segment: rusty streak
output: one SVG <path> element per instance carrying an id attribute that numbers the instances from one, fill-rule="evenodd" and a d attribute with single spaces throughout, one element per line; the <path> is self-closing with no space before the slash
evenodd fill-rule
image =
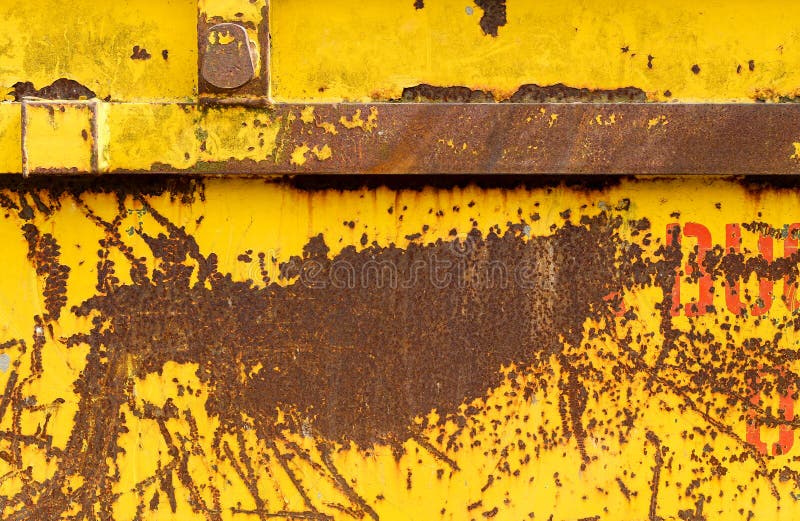
<path id="1" fill-rule="evenodd" d="M 661 442 L 657 435 L 652 431 L 648 431 L 646 435 L 647 439 L 651 442 L 654 448 L 655 452 L 654 456 L 655 462 L 653 469 L 653 475 L 651 487 L 652 492 L 649 509 L 649 521 L 657 521 L 660 519 L 657 515 L 658 492 L 660 479 L 661 470 L 664 463 L 661 451 Z"/>

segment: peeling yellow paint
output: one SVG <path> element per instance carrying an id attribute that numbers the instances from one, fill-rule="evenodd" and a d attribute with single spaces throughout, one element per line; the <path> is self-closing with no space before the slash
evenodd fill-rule
<path id="1" fill-rule="evenodd" d="M 553 127 L 556 123 L 558 119 L 558 114 L 554 113 L 550 115 L 550 119 L 548 123 L 548 127 Z"/>
<path id="2" fill-rule="evenodd" d="M 647 129 L 649 130 L 657 126 L 662 125 L 668 125 L 668 119 L 663 115 L 655 117 L 649 120 L 648 121 Z"/>
<path id="3" fill-rule="evenodd" d="M 235 41 L 236 41 L 236 37 L 232 35 L 228 30 L 223 33 L 218 33 L 218 44 L 223 45 L 227 45 Z"/>
<path id="4" fill-rule="evenodd" d="M 199 145 L 195 130 L 196 115 L 194 111 L 171 105 L 113 104 L 109 107 L 108 120 L 108 128 L 104 129 L 110 136 L 113 131 L 113 139 L 109 138 L 109 162 L 115 168 L 130 170 L 149 170 L 157 163 L 167 164 L 179 168 L 189 168 L 197 162 L 199 154 Z"/>
<path id="5" fill-rule="evenodd" d="M 790 156 L 790 159 L 793 159 L 800 160 L 800 142 L 794 142 L 793 145 L 794 149 L 794 153 Z"/>
<path id="6" fill-rule="evenodd" d="M 199 111 L 196 134 L 201 144 L 199 157 L 200 161 L 223 161 L 227 159 L 243 160 L 247 159 L 258 161 L 274 155 L 277 136 L 281 124 L 279 120 L 271 118 L 261 111 L 244 108 L 215 108 Z"/>
<path id="7" fill-rule="evenodd" d="M 310 151 L 315 155 L 318 160 L 323 161 L 332 158 L 332 151 L 330 147 L 326 144 L 321 147 L 316 146 Z"/>
<path id="8" fill-rule="evenodd" d="M 301 112 L 301 121 L 304 123 L 309 124 L 314 121 L 314 110 L 315 110 L 313 106 L 306 106 Z"/>
<path id="9" fill-rule="evenodd" d="M 594 120 L 590 120 L 589 123 L 591 125 L 595 124 L 602 126 L 610 126 L 616 124 L 616 114 L 611 114 L 605 119 L 602 114 L 598 114 Z"/>
<path id="10" fill-rule="evenodd" d="M 344 116 L 341 117 L 339 123 L 343 126 L 348 129 L 361 128 L 366 131 L 370 132 L 377 127 L 378 112 L 377 108 L 373 106 L 374 107 L 370 107 L 370 113 L 366 120 L 362 119 L 361 114 L 361 109 L 357 109 L 352 117 L 348 119 Z"/>
<path id="11" fill-rule="evenodd" d="M 307 145 L 303 144 L 295 147 L 291 154 L 291 163 L 295 165 L 302 166 L 306 161 L 306 155 L 310 149 Z"/>
<path id="12" fill-rule="evenodd" d="M 335 124 L 327 122 L 321 122 L 317 123 L 317 128 L 321 128 L 327 133 L 334 135 L 338 134 L 338 130 L 336 128 Z"/>
<path id="13" fill-rule="evenodd" d="M 279 119 L 273 119 L 262 111 L 244 108 L 207 109 L 173 105 L 111 104 L 107 107 L 107 124 L 101 131 L 108 143 L 107 158 L 108 170 L 149 170 L 159 163 L 181 169 L 191 168 L 204 161 L 224 161 L 228 159 L 261 161 L 275 156 L 277 149 L 277 138 L 281 123 Z"/>

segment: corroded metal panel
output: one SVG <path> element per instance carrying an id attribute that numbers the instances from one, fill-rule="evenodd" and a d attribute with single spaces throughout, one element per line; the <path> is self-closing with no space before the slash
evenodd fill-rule
<path id="1" fill-rule="evenodd" d="M 83 100 L 71 101 L 28 100 L 0 115 L 0 140 L 9 144 L 0 153 L 8 171 L 28 174 L 161 172 L 214 174 L 395 173 L 518 173 L 537 174 L 572 173 L 673 174 L 790 174 L 800 172 L 800 104 L 633 104 L 597 103 L 493 104 L 439 103 L 310 105 L 220 104 L 113 104 Z"/>
<path id="2" fill-rule="evenodd" d="M 136 176 L 94 181 L 53 178 L 6 182 L 0 192 L 3 259 L 0 371 L 0 504 L 3 519 L 564 519 L 794 519 L 800 494 L 794 429 L 797 376 L 798 189 L 713 178 L 552 182 L 481 177 L 466 183 L 430 178 L 431 186 L 404 178 L 383 179 L 366 186 L 353 177 L 293 180 L 158 178 Z"/>
<path id="3" fill-rule="evenodd" d="M 753 9 L 749 2 L 688 2 L 631 6 L 593 0 L 577 6 L 551 1 L 481 0 L 466 6 L 455 0 L 384 2 L 267 0 L 136 0 L 112 4 L 78 0 L 66 7 L 58 0 L 5 2 L 0 13 L 0 173 L 200 173 L 275 174 L 300 173 L 468 173 L 782 174 L 800 171 L 800 109 L 796 102 L 800 55 L 792 14 L 796 8 L 774 0 Z"/>

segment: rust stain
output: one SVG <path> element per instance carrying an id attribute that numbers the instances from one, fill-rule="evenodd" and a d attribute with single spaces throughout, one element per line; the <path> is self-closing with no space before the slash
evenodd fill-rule
<path id="1" fill-rule="evenodd" d="M 18 82 L 14 84 L 11 93 L 14 97 L 14 100 L 18 102 L 23 100 L 23 98 L 30 97 L 53 100 L 70 100 L 91 99 L 96 97 L 95 92 L 74 80 L 63 78 L 59 78 L 49 85 L 37 90 L 32 82 Z"/>
<path id="2" fill-rule="evenodd" d="M 485 35 L 489 35 L 494 37 L 498 36 L 499 27 L 506 25 L 507 21 L 506 4 L 506 0 L 475 0 L 475 4 L 484 11 L 479 24 Z"/>
<path id="3" fill-rule="evenodd" d="M 25 516 L 55 519 L 75 507 L 109 518 L 113 501 L 108 486 L 125 419 L 119 408 L 130 400 L 123 385 L 129 369 L 137 378 L 161 371 L 166 361 L 199 363 L 198 378 L 213 390 L 205 402 L 209 414 L 219 418 L 221 433 L 246 428 L 241 412 L 254 420 L 252 426 L 264 440 L 278 439 L 285 429 L 314 435 L 330 475 L 363 514 L 378 519 L 371 507 L 348 486 L 329 457 L 332 442 L 355 442 L 358 446 L 389 445 L 400 455 L 404 441 L 414 439 L 453 472 L 459 468 L 445 453 L 458 450 L 455 434 L 445 435 L 444 421 L 455 421 L 463 431 L 468 417 L 480 412 L 473 403 L 508 377 L 518 392 L 529 397 L 538 385 L 520 376 L 529 367 L 543 367 L 556 360 L 561 387 L 567 399 L 562 403 L 563 435 L 579 444 L 586 465 L 586 391 L 581 358 L 571 348 L 580 345 L 584 319 L 607 312 L 604 298 L 617 284 L 615 231 L 623 221 L 605 214 L 574 224 L 568 220 L 550 237 L 526 237 L 524 221 L 484 235 L 474 230 L 462 238 L 405 248 L 370 246 L 360 252 L 351 247 L 331 258 L 324 235 L 312 239 L 300 255 L 281 265 L 281 277 L 298 281 L 286 287 L 276 285 L 262 272 L 263 289 L 248 282 L 235 282 L 216 268 L 216 254 L 202 255 L 195 240 L 137 195 L 138 202 L 164 229 L 154 236 L 138 231 L 158 263 L 152 271 L 130 254 L 119 225 L 126 208 L 108 222 L 85 206 L 78 191 L 66 193 L 106 235 L 98 255 L 97 295 L 70 311 L 77 316 L 94 316 L 92 330 L 65 338 L 66 346 L 89 345 L 86 365 L 74 387 L 81 400 L 66 450 L 52 452 L 63 461 L 54 477 L 30 487 L 23 497 L 5 499 L 13 504 L 27 504 Z M 188 491 L 196 486 L 180 461 L 186 457 L 165 430 L 164 422 L 180 413 L 169 402 L 133 410 L 136 416 L 157 420 L 176 465 L 174 472 Z M 46 273 L 58 265 L 58 244 L 29 222 L 21 228 L 31 245 L 32 260 Z M 56 278 L 52 314 L 37 320 L 48 325 L 63 304 L 61 278 Z M 63 494 L 62 484 L 79 476 L 85 484 L 68 497 Z M 365 279 L 351 287 L 340 267 L 346 265 Z M 440 424 L 414 423 L 414 418 L 438 411 Z M 174 485 L 162 477 L 161 490 L 174 506 Z M 120 251 L 130 266 L 117 266 L 108 253 Z M 128 269 L 132 284 L 120 284 L 116 272 Z M 421 436 L 423 428 L 441 431 L 435 441 Z M 430 277 L 414 278 L 420 265 L 433 270 Z M 572 284 L 581 284 L 583 292 L 564 291 Z M 310 511 L 317 513 L 298 481 Z M 508 265 L 508 271 L 490 271 L 500 265 Z M 251 377 L 241 382 L 242 366 Z M 386 274 L 385 266 L 395 266 L 398 271 Z M 8 211 L 20 207 L 6 201 Z M 283 457 L 269 441 L 276 458 Z M 424 310 L 415 304 L 429 301 Z M 255 254 L 263 265 L 264 253 Z M 513 265 L 499 264 L 513 258 Z"/>
<path id="4" fill-rule="evenodd" d="M 138 46 L 140 45 L 134 45 L 130 58 L 134 60 L 148 60 L 153 56 L 143 47 Z"/>
<path id="5" fill-rule="evenodd" d="M 646 257 L 642 245 L 620 239 L 623 228 L 647 242 L 655 232 L 647 219 L 627 220 L 621 216 L 633 203 L 626 199 L 592 217 L 575 218 L 565 209 L 548 236 L 530 236 L 528 224 L 535 216 L 519 214 L 519 220 L 429 243 L 381 246 L 362 237 L 363 250 L 350 246 L 331 256 L 330 237 L 320 234 L 309 241 L 301 254 L 280 265 L 281 286 L 265 270 L 267 252 L 247 251 L 243 260 L 259 260 L 258 281 L 237 282 L 218 268 L 217 253 L 202 254 L 195 238 L 148 203 L 148 194 L 168 191 L 179 201 L 203 196 L 202 183 L 138 185 L 138 179 L 102 187 L 118 194 L 118 215 L 108 218 L 94 213 L 83 200 L 88 184 L 66 182 L 49 187 L 56 201 L 69 201 L 105 234 L 97 255 L 97 294 L 68 311 L 78 317 L 93 317 L 91 329 L 65 338 L 67 346 L 87 346 L 86 367 L 74 385 L 80 404 L 66 449 L 46 448 L 60 463 L 55 475 L 42 482 L 31 479 L 19 496 L 2 498 L 18 512 L 7 519 L 56 519 L 74 509 L 112 519 L 114 466 L 126 420 L 120 408 L 127 403 L 135 416 L 156 421 L 174 463 L 155 478 L 168 508 L 177 509 L 173 475 L 190 494 L 194 507 L 214 521 L 220 514 L 201 498 L 186 464 L 190 447 L 175 440 L 165 423 L 186 414 L 169 401 L 135 407 L 124 381 L 161 372 L 166 362 L 198 363 L 197 376 L 207 387 L 206 410 L 220 421 L 214 448 L 218 457 L 233 460 L 244 482 L 253 484 L 251 455 L 234 453 L 222 436 L 253 428 L 293 482 L 306 504 L 307 512 L 268 511 L 254 485 L 249 487 L 261 516 L 327 519 L 287 462 L 294 457 L 316 465 L 352 503 L 352 516 L 378 518 L 370 499 L 360 497 L 336 468 L 332 455 L 337 443 L 391 447 L 399 459 L 408 440 L 414 440 L 452 474 L 460 470 L 450 455 L 461 450 L 457 436 L 471 431 L 471 419 L 481 414 L 487 392 L 508 380 L 514 391 L 527 399 L 549 384 L 523 375 L 545 371 L 555 381 L 561 424 L 540 427 L 534 451 L 567 441 L 579 447 L 581 469 L 597 464 L 597 449 L 586 443 L 602 418 L 604 432 L 626 442 L 641 413 L 635 406 L 612 418 L 586 407 L 593 392 L 614 397 L 617 386 L 644 374 L 652 393 L 671 392 L 701 419 L 700 431 L 726 436 L 743 458 L 755 461 L 766 487 L 777 498 L 776 480 L 800 482 L 796 471 L 770 468 L 758 449 L 722 421 L 720 408 L 755 412 L 768 425 L 787 425 L 785 415 L 752 402 L 753 393 L 793 393 L 798 375 L 786 368 L 797 355 L 777 348 L 777 339 L 746 339 L 746 353 L 718 316 L 719 336 L 699 327 L 686 331 L 675 325 L 675 293 L 681 277 L 699 284 L 706 275 L 730 286 L 754 276 L 765 281 L 797 283 L 800 252 L 776 258 L 739 251 L 733 239 L 725 247 L 700 244 L 687 254 L 680 246 L 681 237 L 702 236 L 696 223 L 670 225 L 654 258 Z M 0 198 L 3 209 L 23 220 L 19 230 L 29 245 L 29 259 L 44 278 L 47 315 L 37 318 L 33 338 L 8 340 L 13 345 L 30 342 L 32 360 L 41 359 L 43 330 L 62 314 L 69 269 L 61 264 L 57 240 L 31 222 L 34 216 L 54 211 L 32 190 L 16 187 Z M 641 320 L 633 309 L 622 310 L 620 292 L 653 287 L 661 292 L 658 353 L 645 353 L 630 336 L 618 333 Z M 670 442 L 647 430 L 647 452 L 653 460 L 648 518 L 656 521 L 663 474 L 682 462 Z M 132 254 L 120 226 L 129 209 L 127 195 L 159 225 L 157 232 L 133 231 L 156 261 L 153 268 Z M 585 352 L 585 321 L 596 323 L 587 339 L 612 338 L 620 351 L 602 362 L 613 366 L 613 380 L 597 381 L 598 368 Z M 723 475 L 734 462 L 719 459 L 716 447 L 691 456 L 707 475 Z M 680 519 L 703 519 L 707 492 L 700 480 L 686 488 L 696 508 L 679 512 Z M 323 463 L 316 464 L 306 450 L 282 438 L 286 430 L 314 438 Z M 10 379 L 0 409 L 18 411 L 26 405 L 15 378 Z M 47 443 L 21 434 L 15 425 L 15 449 L 3 457 L 18 463 L 18 445 Z M 485 485 L 515 472 L 504 455 Z M 791 237 L 760 222 L 742 224 L 747 231 Z M 468 507 L 491 519 L 500 511 L 478 501 Z M 69 495 L 62 488 L 74 477 L 84 483 Z M 739 295 L 745 305 L 764 305 L 757 295 Z M 615 481 L 628 500 L 633 493 L 619 475 Z M 161 494 L 148 500 L 151 511 L 160 507 Z M 126 270 L 132 283 L 120 284 L 119 271 Z M 777 329 L 800 327 L 795 317 Z M 113 261 L 111 252 L 121 253 L 126 265 Z M 455 434 L 443 428 L 447 421 L 459 426 Z M 389 208 L 401 218 L 407 208 Z M 685 314 L 705 311 L 688 305 Z"/>
<path id="6" fill-rule="evenodd" d="M 280 122 L 275 146 L 265 151 L 265 159 L 224 159 L 198 162 L 185 169 L 154 161 L 151 172 L 276 174 L 297 173 L 409 173 L 596 174 L 609 173 L 639 175 L 650 174 L 787 174 L 800 172 L 795 153 L 800 127 L 797 104 L 768 106 L 740 104 L 714 105 L 622 103 L 570 103 L 588 97 L 636 101 L 641 94 L 637 89 L 617 91 L 589 91 L 532 87 L 514 94 L 519 101 L 557 96 L 563 103 L 407 103 L 319 105 L 309 117 L 302 116 L 309 107 L 302 105 L 249 106 L 245 117 Z M 446 99 L 481 97 L 480 91 L 430 88 L 408 91 L 408 97 L 429 95 Z M 291 162 L 291 152 L 302 146 L 323 148 L 327 144 L 333 155 L 326 161 Z M 207 110 L 226 110 L 206 102 L 197 109 L 201 114 Z M 124 165 L 109 165 L 111 172 L 131 173 Z M 696 139 L 700 128 L 704 139 Z M 236 117 L 247 123 L 240 112 Z"/>
<path id="7" fill-rule="evenodd" d="M 408 102 L 448 102 L 471 103 L 492 102 L 496 101 L 494 96 L 490 91 L 475 90 L 460 86 L 444 87 L 434 86 L 426 84 L 422 84 L 411 87 L 404 88 L 401 97 L 401 101 Z"/>
<path id="8" fill-rule="evenodd" d="M 534 84 L 527 84 L 520 86 L 518 90 L 507 99 L 499 101 L 491 91 L 476 90 L 461 86 L 442 87 L 425 84 L 421 84 L 416 86 L 404 88 L 400 101 L 408 102 L 483 103 L 501 101 L 513 103 L 621 103 L 630 102 L 641 103 L 647 101 L 647 96 L 644 91 L 635 87 L 627 87 L 615 89 L 600 89 L 576 88 L 561 84 L 542 86 Z"/>

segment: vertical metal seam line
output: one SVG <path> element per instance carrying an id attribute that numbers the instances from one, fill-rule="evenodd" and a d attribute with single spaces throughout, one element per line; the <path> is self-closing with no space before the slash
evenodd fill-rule
<path id="1" fill-rule="evenodd" d="M 22 173 L 23 177 L 28 177 L 29 173 L 27 143 L 27 103 L 26 98 L 23 97 L 21 103 L 21 151 Z"/>
<path id="2" fill-rule="evenodd" d="M 91 172 L 95 174 L 99 174 L 99 148 L 98 115 L 98 102 L 95 101 L 89 104 L 91 113 L 90 124 L 90 134 L 92 138 L 90 165 Z"/>

